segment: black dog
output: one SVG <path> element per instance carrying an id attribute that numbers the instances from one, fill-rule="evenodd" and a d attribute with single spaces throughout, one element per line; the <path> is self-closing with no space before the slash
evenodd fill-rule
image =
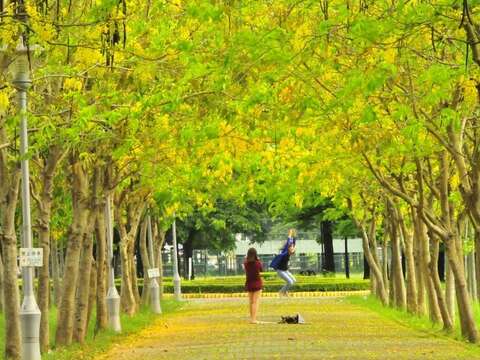
<path id="1" fill-rule="evenodd" d="M 297 314 L 293 316 L 281 316 L 281 321 L 278 323 L 289 324 L 304 324 L 305 322 L 303 318 L 300 314 Z"/>

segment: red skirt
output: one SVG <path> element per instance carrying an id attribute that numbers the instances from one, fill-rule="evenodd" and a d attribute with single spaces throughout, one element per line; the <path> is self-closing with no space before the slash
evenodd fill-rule
<path id="1" fill-rule="evenodd" d="M 250 283 L 247 282 L 245 285 L 245 288 L 247 292 L 255 292 L 261 290 L 262 290 L 263 286 L 262 280 L 261 279 Z"/>

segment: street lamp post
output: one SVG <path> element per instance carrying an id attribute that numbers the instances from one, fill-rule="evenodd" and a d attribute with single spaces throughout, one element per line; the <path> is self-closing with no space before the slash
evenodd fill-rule
<path id="1" fill-rule="evenodd" d="M 108 265 L 109 271 L 108 278 L 109 286 L 106 298 L 109 328 L 117 332 L 121 332 L 120 311 L 120 297 L 115 285 L 115 276 L 113 262 L 113 218 L 111 208 L 111 200 L 109 195 L 106 195 L 106 202 L 105 211 L 108 253 Z"/>
<path id="2" fill-rule="evenodd" d="M 32 239 L 30 197 L 29 164 L 27 156 L 28 152 L 27 104 L 27 92 L 31 84 L 30 74 L 29 53 L 30 49 L 21 41 L 16 50 L 17 56 L 15 63 L 15 72 L 13 80 L 13 84 L 17 91 L 18 95 L 18 102 L 20 117 L 20 145 L 21 165 L 22 185 L 21 190 L 23 227 L 22 228 L 22 247 L 28 252 L 32 250 Z M 33 281 L 34 279 L 34 268 L 32 264 L 28 264 L 22 267 L 23 289 L 24 298 L 21 305 L 20 314 L 22 337 L 21 351 L 23 360 L 41 360 L 39 336 L 41 314 L 35 298 Z"/>
<path id="3" fill-rule="evenodd" d="M 159 275 L 158 270 L 154 268 L 154 260 L 153 241 L 151 221 L 150 215 L 147 215 L 148 235 L 149 245 L 150 261 L 153 272 L 153 274 L 149 274 L 150 280 L 149 284 L 150 288 L 150 304 L 152 312 L 157 314 L 161 314 L 160 295 L 160 290 L 159 285 L 156 278 Z"/>
<path id="4" fill-rule="evenodd" d="M 174 220 L 172 226 L 173 248 L 173 278 L 174 292 L 174 296 L 177 301 L 181 301 L 181 282 L 178 270 L 178 255 L 177 248 L 176 225 L 176 216 L 174 212 Z"/>

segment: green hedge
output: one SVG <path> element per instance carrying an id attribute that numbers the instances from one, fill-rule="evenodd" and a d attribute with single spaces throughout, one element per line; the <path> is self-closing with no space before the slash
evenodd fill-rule
<path id="1" fill-rule="evenodd" d="M 316 283 L 303 283 L 297 282 L 291 291 L 319 291 L 323 292 L 330 291 L 345 291 L 368 290 L 369 286 L 368 282 L 358 281 L 357 282 L 347 283 L 326 283 L 322 284 Z M 182 293 L 236 293 L 245 291 L 245 288 L 243 284 L 210 284 L 206 285 L 190 284 L 182 284 Z M 264 285 L 264 291 L 271 292 L 276 292 L 284 285 L 281 283 L 275 284 L 266 282 Z M 163 286 L 166 293 L 173 293 L 173 285 L 167 284 Z"/>
<path id="2" fill-rule="evenodd" d="M 317 276 L 300 276 L 296 276 L 297 282 L 291 291 L 345 291 L 368 290 L 370 285 L 368 280 L 358 279 L 351 279 Z M 226 277 L 220 277 L 200 278 L 189 281 L 182 279 L 181 287 L 183 293 L 233 293 L 245 291 L 244 285 L 245 283 L 245 276 L 230 276 Z M 284 282 L 274 273 L 263 273 L 262 276 L 264 280 L 264 290 L 268 292 L 276 292 L 283 286 Z M 173 284 L 171 278 L 165 278 L 163 283 L 165 293 L 173 293 Z M 140 288 L 143 286 L 143 279 L 139 279 L 138 284 Z"/>

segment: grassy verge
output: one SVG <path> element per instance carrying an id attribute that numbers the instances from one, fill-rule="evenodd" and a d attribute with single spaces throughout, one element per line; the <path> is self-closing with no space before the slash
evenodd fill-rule
<path id="1" fill-rule="evenodd" d="M 141 330 L 150 325 L 161 316 L 176 311 L 182 304 L 172 300 L 166 300 L 161 303 L 163 315 L 156 315 L 151 313 L 148 308 L 142 308 L 135 316 L 131 318 L 125 315 L 121 315 L 122 331 L 121 335 L 109 330 L 100 332 L 94 336 L 95 317 L 93 313 L 84 345 L 76 343 L 68 347 L 59 349 L 52 348 L 50 352 L 42 356 L 42 360 L 51 360 L 92 359 L 96 356 L 108 350 L 114 343 L 119 342 L 126 337 Z M 50 330 L 52 344 L 55 338 L 56 316 L 56 309 L 50 310 Z M 4 350 L 4 330 L 4 318 L 0 313 L 0 349 Z"/>
<path id="2" fill-rule="evenodd" d="M 466 342 L 466 341 L 461 335 L 460 323 L 457 312 L 456 316 L 454 330 L 450 333 L 444 331 L 441 324 L 433 324 L 427 316 L 416 316 L 404 311 L 389 307 L 383 306 L 379 300 L 372 295 L 371 296 L 363 297 L 354 296 L 347 298 L 350 303 L 364 307 L 375 312 L 381 316 L 387 318 L 410 328 L 421 331 L 425 333 L 446 338 L 448 339 Z M 478 303 L 473 305 L 477 324 L 480 324 L 480 307 Z M 476 345 L 470 345 L 478 356 L 480 353 L 480 348 Z"/>

